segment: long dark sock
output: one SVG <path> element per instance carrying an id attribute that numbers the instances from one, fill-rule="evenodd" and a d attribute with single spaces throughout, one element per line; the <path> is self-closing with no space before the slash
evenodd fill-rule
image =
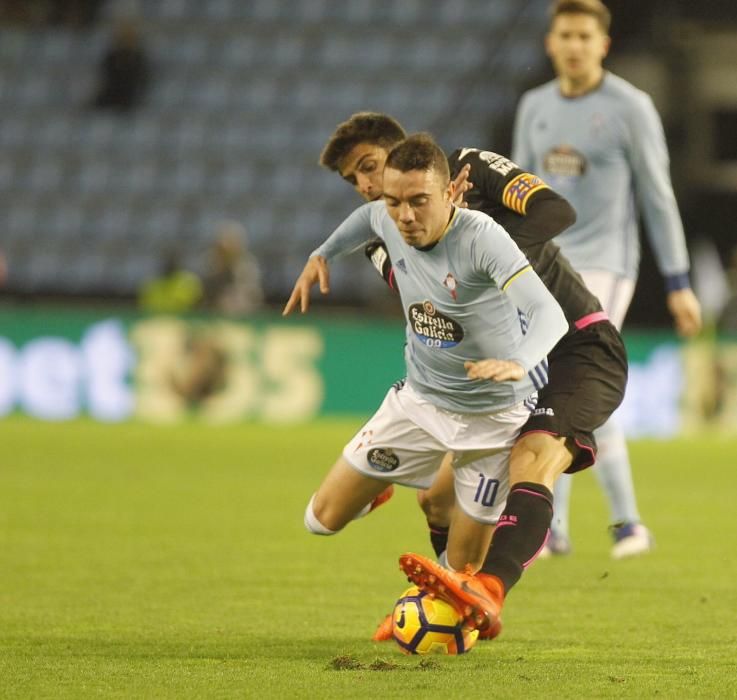
<path id="1" fill-rule="evenodd" d="M 447 548 L 449 528 L 434 525 L 428 521 L 428 525 L 430 532 L 431 543 L 437 557 L 439 557 Z"/>
<path id="2" fill-rule="evenodd" d="M 522 482 L 514 485 L 510 492 L 505 509 L 501 515 L 493 536 L 490 548 L 481 570 L 482 573 L 496 576 L 501 580 L 506 594 L 519 580 L 524 570 L 534 559 L 543 547 L 547 539 L 553 512 L 553 494 L 544 485 L 528 482 Z"/>

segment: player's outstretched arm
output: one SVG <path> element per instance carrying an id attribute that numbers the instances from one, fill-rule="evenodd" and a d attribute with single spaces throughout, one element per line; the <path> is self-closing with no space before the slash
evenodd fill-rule
<path id="1" fill-rule="evenodd" d="M 701 307 L 697 298 L 691 289 L 687 287 L 686 288 L 675 290 L 668 293 L 667 298 L 667 305 L 670 312 L 674 319 L 675 326 L 677 331 L 681 336 L 688 337 L 692 337 L 699 333 L 702 327 Z"/>
<path id="2" fill-rule="evenodd" d="M 302 272 L 298 278 L 291 294 L 283 310 L 282 315 L 285 316 L 291 313 L 299 304 L 301 313 L 306 313 L 309 307 L 311 288 L 318 282 L 321 294 L 327 294 L 329 291 L 329 271 L 328 264 L 325 258 L 319 255 L 315 255 L 309 259 Z"/>
<path id="3" fill-rule="evenodd" d="M 282 316 L 286 316 L 295 309 L 299 302 L 302 314 L 308 310 L 311 287 L 318 283 L 322 294 L 329 293 L 329 279 L 328 262 L 357 250 L 364 246 L 367 240 L 381 234 L 373 231 L 371 213 L 376 207 L 384 207 L 383 203 L 367 203 L 357 209 L 344 220 L 312 254 L 296 282 L 291 295 L 284 308 Z"/>

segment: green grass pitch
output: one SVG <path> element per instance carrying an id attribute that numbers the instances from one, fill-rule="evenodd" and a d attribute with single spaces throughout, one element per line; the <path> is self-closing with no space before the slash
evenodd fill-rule
<path id="1" fill-rule="evenodd" d="M 323 421 L 302 427 L 107 426 L 85 422 L 53 425 L 12 418 L 0 422 L 0 698 L 159 697 L 380 698 L 559 697 L 707 698 L 737 696 L 737 505 L 737 439 L 707 438 L 631 445 L 641 509 L 657 538 L 658 549 L 647 557 L 619 562 L 610 560 L 606 505 L 591 473 L 575 477 L 573 501 L 574 554 L 568 559 L 536 562 L 507 600 L 502 637 L 460 657 L 405 657 L 392 642 L 372 643 L 369 635 L 406 584 L 397 567 L 397 555 L 408 550 L 431 553 L 413 492 L 402 490 L 385 506 L 332 539 L 308 535 L 301 524 L 305 502 L 360 421 Z"/>

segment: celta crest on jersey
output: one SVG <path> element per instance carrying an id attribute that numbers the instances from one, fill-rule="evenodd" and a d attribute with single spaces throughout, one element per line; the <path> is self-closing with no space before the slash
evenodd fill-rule
<path id="1" fill-rule="evenodd" d="M 403 273 L 407 274 L 406 264 L 404 258 L 400 258 L 396 263 L 396 267 L 402 271 Z"/>
<path id="2" fill-rule="evenodd" d="M 415 303 L 410 306 L 408 312 L 408 319 L 412 330 L 424 345 L 435 348 L 446 348 L 453 347 L 459 344 L 464 336 L 463 328 L 455 321 L 439 312 L 429 300 L 422 303 Z"/>

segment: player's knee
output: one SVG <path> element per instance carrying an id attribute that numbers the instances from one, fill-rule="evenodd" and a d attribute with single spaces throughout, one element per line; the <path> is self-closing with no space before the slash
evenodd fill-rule
<path id="1" fill-rule="evenodd" d="M 552 489 L 553 483 L 572 463 L 573 455 L 564 437 L 543 433 L 530 433 L 521 437 L 513 447 L 510 457 L 510 484 L 525 481 L 543 484 Z"/>
<path id="2" fill-rule="evenodd" d="M 304 524 L 306 529 L 313 534 L 322 535 L 332 535 L 337 533 L 339 529 L 331 529 L 324 525 L 317 513 L 316 514 L 314 505 L 315 497 L 313 494 L 306 508 L 304 518 Z"/>

